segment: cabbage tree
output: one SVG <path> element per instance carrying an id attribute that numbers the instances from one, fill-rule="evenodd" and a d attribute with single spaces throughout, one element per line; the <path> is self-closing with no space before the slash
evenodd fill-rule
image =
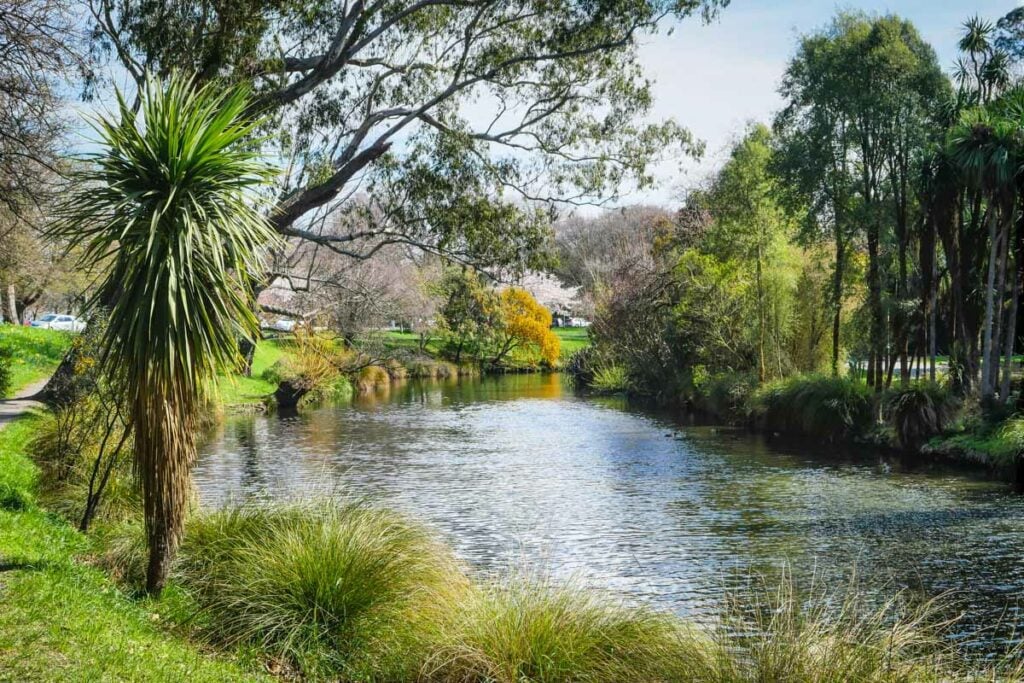
<path id="1" fill-rule="evenodd" d="M 95 302 L 112 301 L 102 360 L 104 369 L 119 385 L 135 432 L 135 469 L 142 490 L 149 557 L 146 588 L 153 595 L 162 591 L 179 540 L 190 495 L 190 471 L 195 455 L 199 416 L 218 373 L 238 360 L 238 338 L 252 338 L 259 330 L 245 282 L 260 269 L 261 251 L 275 238 L 272 228 L 255 206 L 255 190 L 271 180 L 275 171 L 259 159 L 249 140 L 257 123 L 247 117 L 248 96 L 245 90 L 195 86 L 190 79 L 172 75 L 165 84 L 149 77 L 140 94 L 140 106 L 135 110 L 118 94 L 118 117 L 101 117 L 95 124 L 102 145 L 89 164 L 78 173 L 76 187 L 66 203 L 56 231 L 81 248 L 86 264 L 103 267 L 106 276 Z"/>

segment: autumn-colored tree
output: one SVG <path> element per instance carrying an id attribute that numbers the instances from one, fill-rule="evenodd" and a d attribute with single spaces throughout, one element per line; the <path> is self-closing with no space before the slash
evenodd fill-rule
<path id="1" fill-rule="evenodd" d="M 513 287 L 503 290 L 499 296 L 499 304 L 501 325 L 497 332 L 497 347 L 491 363 L 497 365 L 514 350 L 521 348 L 534 348 L 543 362 L 552 367 L 556 363 L 560 354 L 560 340 L 551 330 L 552 316 L 550 311 L 536 301 L 530 293 L 523 289 Z"/>

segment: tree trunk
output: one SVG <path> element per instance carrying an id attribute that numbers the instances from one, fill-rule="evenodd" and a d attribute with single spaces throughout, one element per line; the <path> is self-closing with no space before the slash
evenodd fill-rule
<path id="1" fill-rule="evenodd" d="M 758 243 L 756 258 L 756 283 L 758 303 L 759 329 L 758 354 L 759 354 L 758 363 L 759 382 L 764 383 L 766 379 L 765 356 L 765 323 L 764 298 L 762 278 L 761 245 Z"/>
<path id="2" fill-rule="evenodd" d="M 1005 404 L 1009 404 L 1017 326 L 1017 316 L 1021 287 L 1022 267 L 1024 267 L 1024 213 L 1018 210 L 1015 227 L 1012 274 L 1012 287 L 1009 316 L 1006 330 L 1004 350 L 1005 356 L 1003 375 L 1000 391 L 1000 396 Z"/>
<path id="3" fill-rule="evenodd" d="M 990 246 L 988 273 L 985 294 L 985 316 L 983 326 L 981 388 L 981 399 L 983 406 L 988 407 L 993 397 L 994 391 L 989 370 L 991 366 L 993 354 L 993 322 L 995 303 L 995 283 L 998 255 L 997 218 L 995 207 L 990 207 L 988 235 Z"/>
<path id="4" fill-rule="evenodd" d="M 881 279 L 879 259 L 879 249 L 880 245 L 879 226 L 876 219 L 872 218 L 868 225 L 867 236 L 869 264 L 868 271 L 869 307 L 871 316 L 870 329 L 870 343 L 873 369 L 869 369 L 869 384 L 874 387 L 875 393 L 880 393 L 883 388 L 882 366 L 884 355 L 884 324 L 881 294 Z"/>
<path id="5" fill-rule="evenodd" d="M 7 287 L 7 295 L 8 315 L 12 323 L 17 325 L 21 322 L 18 314 L 15 285 L 13 283 L 9 283 Z"/>
<path id="6" fill-rule="evenodd" d="M 836 244 L 835 269 L 833 287 L 833 311 L 832 334 L 832 356 L 831 367 L 833 376 L 839 376 L 839 359 L 842 305 L 843 295 L 843 279 L 845 256 L 845 244 L 839 226 L 836 224 Z"/>

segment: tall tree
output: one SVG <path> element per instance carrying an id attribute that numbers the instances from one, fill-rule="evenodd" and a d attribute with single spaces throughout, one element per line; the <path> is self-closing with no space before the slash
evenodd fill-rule
<path id="1" fill-rule="evenodd" d="M 273 229 L 252 203 L 254 189 L 268 182 L 275 174 L 244 144 L 257 125 L 244 116 L 248 101 L 244 89 L 223 90 L 212 85 L 196 89 L 188 79 L 175 76 L 165 85 L 149 79 L 141 90 L 139 114 L 120 99 L 119 121 L 101 119 L 97 125 L 103 147 L 92 164 L 78 173 L 77 188 L 65 206 L 65 216 L 55 232 L 83 246 L 86 264 L 114 260 L 95 303 L 106 300 L 109 291 L 118 290 L 105 333 L 103 366 L 119 387 L 123 386 L 135 440 L 136 470 L 141 481 L 149 555 L 146 586 L 152 595 L 161 592 L 179 541 L 190 490 L 190 469 L 195 456 L 197 422 L 210 386 L 220 370 L 238 360 L 237 336 L 251 337 L 259 332 L 244 278 L 260 271 L 262 251 L 274 240 Z"/>
<path id="2" fill-rule="evenodd" d="M 947 96 L 948 84 L 939 67 L 934 51 L 924 42 L 911 24 L 895 16 L 871 18 L 861 14 L 840 14 L 826 31 L 805 38 L 787 72 L 782 91 L 789 104 L 777 119 L 791 176 L 797 179 L 820 224 L 830 225 L 836 241 L 835 303 L 837 318 L 841 307 L 842 263 L 854 226 L 863 231 L 867 254 L 867 304 L 870 322 L 868 381 L 880 392 L 888 381 L 897 356 L 902 354 L 905 371 L 909 325 L 898 316 L 900 300 L 908 297 L 908 260 L 911 226 L 917 223 L 913 171 L 927 141 L 927 131 Z M 886 267 L 892 257 L 883 250 L 894 241 L 897 246 L 895 278 L 887 286 Z M 834 347 L 838 341 L 838 318 L 833 333 Z M 833 365 L 837 370 L 838 354 L 834 348 Z"/>
<path id="3" fill-rule="evenodd" d="M 667 150 L 697 151 L 688 133 L 673 122 L 639 124 L 651 107 L 650 84 L 643 76 L 637 57 L 638 38 L 663 22 L 700 12 L 709 15 L 728 0 L 641 0 L 634 2 L 459 0 L 292 0 L 258 1 L 92 0 L 99 42 L 138 80 L 147 66 L 165 74 L 174 68 L 196 73 L 198 79 L 250 83 L 256 94 L 253 108 L 268 116 L 266 154 L 287 160 L 271 222 L 279 234 L 295 241 L 309 241 L 352 258 L 369 258 L 385 244 L 406 244 L 472 264 L 523 266 L 545 238 L 547 220 L 520 200 L 607 201 L 623 183 L 645 185 L 651 180 L 647 167 Z"/>

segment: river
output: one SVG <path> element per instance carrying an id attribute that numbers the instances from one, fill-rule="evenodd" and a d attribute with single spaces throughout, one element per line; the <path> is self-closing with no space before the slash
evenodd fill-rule
<path id="1" fill-rule="evenodd" d="M 623 399 L 577 397 L 559 375 L 515 375 L 444 382 L 409 382 L 344 405 L 309 410 L 297 416 L 230 415 L 205 441 L 195 473 L 201 504 L 209 507 L 250 498 L 292 499 L 322 495 L 362 497 L 403 510 L 439 529 L 462 557 L 482 572 L 524 568 L 577 579 L 699 618 L 715 613 L 727 593 L 742 593 L 751 583 L 789 571 L 800 585 L 822 591 L 856 583 L 858 589 L 879 600 L 900 591 L 916 599 L 945 594 L 949 609 L 964 614 L 954 636 L 981 653 L 1002 649 L 1013 636 L 1024 589 L 1024 498 L 1012 495 L 1004 485 L 953 472 L 908 470 L 869 451 L 848 451 L 824 444 L 778 445 L 740 430 L 691 425 L 664 413 L 628 405 Z"/>

